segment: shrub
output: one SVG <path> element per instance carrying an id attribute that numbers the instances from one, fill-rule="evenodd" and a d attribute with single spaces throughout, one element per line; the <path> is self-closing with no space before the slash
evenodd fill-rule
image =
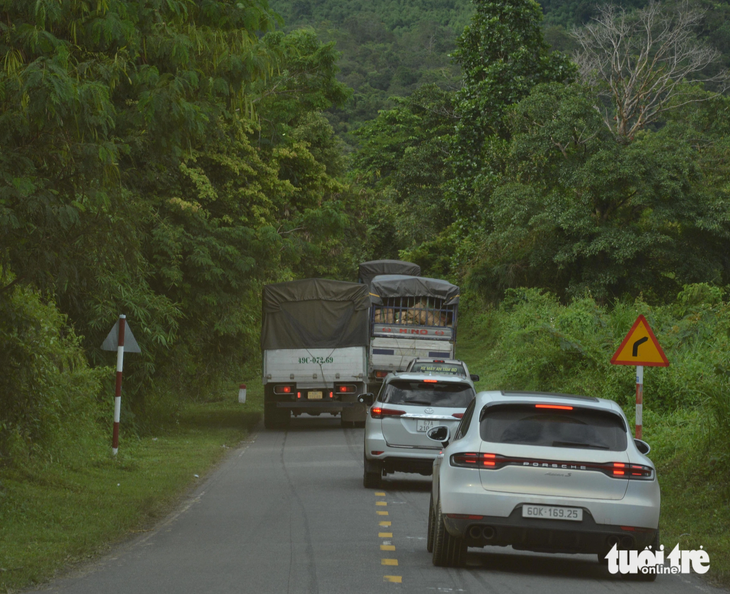
<path id="1" fill-rule="evenodd" d="M 67 324 L 66 317 L 51 303 L 46 302 L 32 289 L 17 285 L 0 293 L 0 359 L 3 363 L 3 371 L 0 375 L 0 462 L 9 463 L 15 460 L 36 457 L 57 458 L 82 451 L 88 454 L 99 449 L 104 440 L 100 421 L 103 407 L 98 397 L 102 378 L 111 372 L 108 368 L 90 369 L 80 345 L 80 339 Z"/>

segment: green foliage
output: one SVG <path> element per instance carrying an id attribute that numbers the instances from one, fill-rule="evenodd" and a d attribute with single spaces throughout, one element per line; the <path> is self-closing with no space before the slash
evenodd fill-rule
<path id="1" fill-rule="evenodd" d="M 52 303 L 45 302 L 35 290 L 17 285 L 0 292 L 0 358 L 3 362 L 3 372 L 0 376 L 0 467 L 5 464 L 22 463 L 36 454 L 47 460 L 100 454 L 101 438 L 99 420 L 104 409 L 99 398 L 102 379 L 111 375 L 109 368 L 89 369 L 79 338 L 66 324 L 66 319 Z"/>
<path id="2" fill-rule="evenodd" d="M 447 208 L 444 184 L 452 176 L 450 164 L 446 159 L 448 153 L 451 133 L 456 120 L 453 105 L 453 94 L 442 90 L 435 85 L 424 86 L 407 98 L 398 98 L 394 109 L 380 112 L 378 118 L 358 131 L 362 146 L 354 161 L 354 169 L 361 183 L 366 183 L 375 189 L 377 198 L 392 215 L 390 219 L 379 218 L 373 224 L 378 228 L 391 219 L 401 249 L 415 249 L 425 242 L 434 240 L 452 221 L 451 214 Z"/>
<path id="3" fill-rule="evenodd" d="M 724 136 L 704 127 L 702 109 L 693 108 L 695 115 L 678 116 L 659 130 L 643 132 L 631 144 L 617 143 L 602 124 L 593 106 L 591 91 L 579 87 L 554 84 L 538 87 L 512 110 L 508 123 L 512 138 L 501 155 L 504 173 L 494 187 L 486 226 L 495 230 L 483 241 L 483 259 L 473 283 L 493 295 L 508 286 L 541 286 L 561 295 L 580 295 L 587 291 L 600 300 L 643 292 L 652 300 L 670 299 L 683 284 L 705 281 L 728 283 L 727 243 L 730 238 L 730 220 L 725 183 L 716 176 L 727 144 Z M 704 108 L 710 110 L 719 126 L 724 126 L 724 99 Z"/>
<path id="4" fill-rule="evenodd" d="M 459 70 L 448 57 L 455 48 L 454 39 L 468 21 L 471 10 L 468 4 L 449 0 L 411 0 L 395 3 L 378 0 L 367 4 L 329 0 L 314 2 L 306 0 L 273 0 L 272 7 L 283 15 L 287 28 L 313 27 L 319 37 L 328 42 L 335 42 L 340 54 L 338 79 L 354 90 L 352 97 L 344 106 L 331 110 L 328 117 L 338 135 L 347 143 L 350 151 L 358 144 L 354 132 L 365 123 L 376 118 L 379 111 L 393 107 L 392 96 L 409 96 L 422 86 L 434 84 L 444 89 L 456 89 L 459 84 Z"/>
<path id="5" fill-rule="evenodd" d="M 645 369 L 646 407 L 656 412 L 668 412 L 677 408 L 709 405 L 714 412 L 718 428 L 727 429 L 728 418 L 723 407 L 730 385 L 727 369 L 730 349 L 730 306 L 719 289 L 705 284 L 686 286 L 679 294 L 675 302 L 661 307 L 652 307 L 640 299 L 633 302 L 620 302 L 609 308 L 588 297 L 573 300 L 565 306 L 554 295 L 535 289 L 510 289 L 498 307 L 478 316 L 474 325 L 480 334 L 487 337 L 482 364 L 487 371 L 483 378 L 489 386 L 505 389 L 541 390 L 583 394 L 616 400 L 630 412 L 634 391 L 634 368 L 610 365 L 610 358 L 639 313 L 645 315 L 670 362 L 670 368 Z"/>
<path id="6" fill-rule="evenodd" d="M 535 0 L 522 0 L 507 3 L 488 0 L 473 0 L 475 11 L 470 24 L 457 40 L 457 49 L 453 55 L 463 71 L 463 86 L 457 94 L 457 112 L 461 116 L 456 131 L 457 164 L 460 173 L 473 178 L 487 174 L 490 165 L 483 162 L 485 145 L 490 146 L 499 139 L 509 137 L 509 132 L 502 120 L 505 109 L 523 99 L 535 85 L 548 82 L 561 82 L 574 78 L 575 68 L 564 55 L 550 51 L 543 39 L 541 28 L 542 12 Z"/>
<path id="7" fill-rule="evenodd" d="M 126 314 L 143 351 L 126 365 L 123 416 L 129 427 L 148 428 L 180 394 L 196 396 L 257 355 L 261 284 L 315 271 L 322 276 L 352 269 L 360 227 L 350 224 L 358 200 L 337 178 L 346 170 L 341 148 L 320 111 L 345 102 L 349 91 L 335 79 L 337 53 L 310 31 L 262 35 L 273 24 L 266 0 L 155 1 L 110 1 L 96 5 L 70 0 L 30 4 L 8 0 L 0 5 L 0 249 L 1 270 L 15 270 L 16 280 L 0 275 L 0 290 L 12 283 L 50 294 L 80 333 L 93 364 L 112 363 L 111 356 L 97 349 L 121 311 Z M 167 390 L 154 383 L 168 381 Z"/>

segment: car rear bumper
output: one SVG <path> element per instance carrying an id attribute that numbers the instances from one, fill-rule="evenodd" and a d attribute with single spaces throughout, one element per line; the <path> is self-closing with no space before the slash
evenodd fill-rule
<path id="1" fill-rule="evenodd" d="M 522 518 L 522 505 L 518 505 L 508 517 L 484 516 L 480 519 L 455 517 L 451 514 L 447 514 L 444 520 L 446 528 L 452 536 L 466 539 L 467 546 L 477 547 L 490 546 L 511 546 L 516 549 L 540 552 L 565 553 L 593 553 L 604 555 L 616 544 L 619 549 L 634 550 L 642 550 L 647 546 L 654 543 L 657 529 L 625 530 L 618 526 L 597 524 L 589 512 L 585 509 L 582 522 L 526 518 Z"/>
<path id="2" fill-rule="evenodd" d="M 433 462 L 439 451 L 416 449 L 411 450 L 390 448 L 383 450 L 382 441 L 371 448 L 372 444 L 365 443 L 366 453 L 365 457 L 367 462 L 372 468 L 379 467 L 387 474 L 395 472 L 414 473 L 420 474 L 426 476 L 430 476 L 433 471 Z M 374 451 L 382 451 L 382 453 L 376 455 L 372 453 Z"/>

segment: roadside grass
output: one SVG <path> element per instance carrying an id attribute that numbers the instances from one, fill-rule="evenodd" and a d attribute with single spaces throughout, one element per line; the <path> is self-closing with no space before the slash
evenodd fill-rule
<path id="1" fill-rule="evenodd" d="M 651 394 L 646 394 L 643 423 L 644 439 L 653 447 L 649 457 L 654 461 L 662 491 L 662 504 L 660 524 L 661 540 L 667 554 L 677 545 L 684 550 L 704 548 L 710 555 L 710 570 L 704 577 L 713 585 L 730 587 L 730 452 L 719 451 L 712 433 L 711 412 L 704 407 L 693 406 L 665 414 L 654 412 L 651 408 Z M 477 391 L 499 389 L 494 377 L 499 374 L 490 363 L 490 352 L 496 343 L 493 337 L 470 330 L 460 330 L 456 356 L 466 362 L 470 372 L 480 375 L 480 381 L 476 383 Z M 630 423 L 634 420 L 634 406 L 623 406 Z M 633 394 L 628 394 L 626 402 L 633 400 Z"/>
<path id="2" fill-rule="evenodd" d="M 46 463 L 20 469 L 0 469 L 0 592 L 13 592 L 39 584 L 62 574 L 76 563 L 87 560 L 134 533 L 148 530 L 171 511 L 183 495 L 200 482 L 221 458 L 241 441 L 259 420 L 263 396 L 262 387 L 257 383 L 249 386 L 247 404 L 238 404 L 238 385 L 232 386 L 229 394 L 186 406 L 176 424 L 153 436 L 138 438 L 126 435 L 122 426 L 118 456 L 107 455 L 96 460 L 77 460 L 72 463 Z"/>

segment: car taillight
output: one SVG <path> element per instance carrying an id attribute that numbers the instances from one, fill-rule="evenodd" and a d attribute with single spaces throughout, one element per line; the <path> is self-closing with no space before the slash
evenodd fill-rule
<path id="1" fill-rule="evenodd" d="M 559 405 L 541 404 L 537 404 L 536 403 L 535 408 L 542 409 L 565 410 L 573 410 L 572 406 Z"/>
<path id="2" fill-rule="evenodd" d="M 464 414 L 465 413 L 453 413 L 452 416 L 458 419 L 459 419 L 463 418 Z"/>
<path id="3" fill-rule="evenodd" d="M 401 410 L 391 409 L 374 406 L 370 410 L 371 417 L 375 419 L 381 419 L 387 417 L 397 417 L 403 415 L 406 411 Z"/>
<path id="4" fill-rule="evenodd" d="M 347 384 L 349 385 L 340 385 L 336 386 L 336 389 L 337 393 L 344 394 L 352 394 L 356 393 L 357 389 L 355 385 L 351 385 Z"/>
<path id="5" fill-rule="evenodd" d="M 629 464 L 617 462 L 613 462 L 602 466 L 601 468 L 605 474 L 613 478 L 629 479 L 634 480 L 649 480 L 653 479 L 653 469 L 647 466 L 635 464 Z"/>
<path id="6" fill-rule="evenodd" d="M 375 371 L 375 377 L 378 378 L 384 378 L 388 375 L 388 371 Z"/>
<path id="7" fill-rule="evenodd" d="M 497 454 L 487 453 L 466 452 L 455 454 L 451 456 L 451 465 L 461 467 L 474 468 L 497 469 L 502 467 L 506 463 L 506 458 Z"/>
<path id="8" fill-rule="evenodd" d="M 424 378 L 423 383 L 437 383 L 438 381 L 439 380 L 431 379 L 425 379 Z"/>
<path id="9" fill-rule="evenodd" d="M 274 393 L 277 394 L 292 394 L 293 392 L 293 386 L 287 385 L 279 385 L 274 387 Z"/>

